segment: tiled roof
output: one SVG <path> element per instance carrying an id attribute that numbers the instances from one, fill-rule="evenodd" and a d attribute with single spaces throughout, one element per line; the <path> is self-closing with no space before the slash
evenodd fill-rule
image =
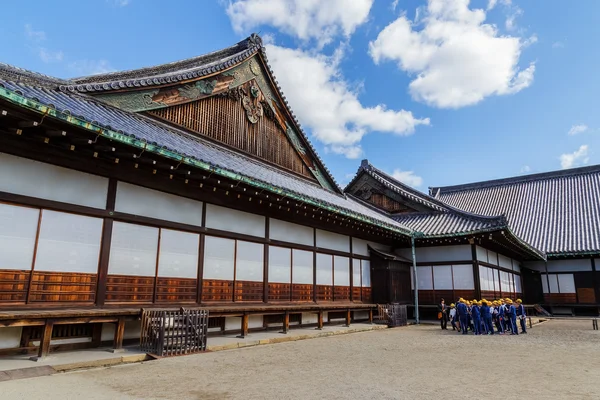
<path id="1" fill-rule="evenodd" d="M 344 195 L 327 190 L 316 184 L 286 172 L 183 131 L 166 125 L 141 115 L 125 111 L 106 104 L 88 95 L 81 95 L 43 87 L 35 87 L 20 83 L 4 81 L 0 79 L 0 86 L 17 95 L 37 102 L 57 110 L 62 116 L 72 116 L 91 123 L 96 126 L 148 142 L 166 150 L 201 161 L 224 170 L 246 177 L 251 180 L 264 183 L 275 188 L 294 193 L 303 198 L 308 198 L 320 203 L 324 203 L 334 208 L 366 219 L 373 223 L 407 234 L 411 231 L 401 224 L 388 218 L 384 215 Z"/>
<path id="2" fill-rule="evenodd" d="M 506 227 L 506 221 L 502 215 L 492 216 L 475 215 L 452 207 L 428 195 L 406 185 L 370 164 L 367 160 L 363 160 L 355 178 L 345 189 L 348 190 L 360 175 L 364 172 L 401 196 L 426 207 L 432 211 L 397 214 L 390 217 L 411 229 L 427 236 L 440 236 L 469 233 L 479 231 L 496 230 Z"/>
<path id="3" fill-rule="evenodd" d="M 600 165 L 540 174 L 455 186 L 430 188 L 430 193 L 442 202 L 466 211 L 486 215 L 505 214 L 509 224 L 517 236 L 534 246 L 550 254 L 600 253 Z"/>

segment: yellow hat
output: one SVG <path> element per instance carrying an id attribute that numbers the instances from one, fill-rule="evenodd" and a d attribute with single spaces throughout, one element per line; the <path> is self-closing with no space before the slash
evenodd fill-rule
<path id="1" fill-rule="evenodd" d="M 517 299 L 516 302 L 520 304 L 521 302 L 522 304 L 522 300 L 521 299 Z"/>
<path id="2" fill-rule="evenodd" d="M 508 299 L 506 302 L 509 304 L 512 304 L 513 303 L 512 300 Z"/>
<path id="3" fill-rule="evenodd" d="M 453 304 L 452 302 L 450 305 L 451 308 L 454 308 L 455 306 L 454 302 Z"/>
<path id="4" fill-rule="evenodd" d="M 509 298 L 504 299 L 507 301 L 513 301 Z"/>
<path id="5" fill-rule="evenodd" d="M 464 302 L 464 300 L 461 296 L 461 298 L 459 298 L 459 302 Z"/>

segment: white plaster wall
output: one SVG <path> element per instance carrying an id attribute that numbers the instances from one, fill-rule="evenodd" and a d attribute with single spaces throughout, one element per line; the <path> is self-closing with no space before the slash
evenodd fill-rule
<path id="1" fill-rule="evenodd" d="M 265 237 L 265 217 L 258 215 L 218 206 L 210 204 L 206 204 L 206 227 L 230 232 L 234 232 L 259 237 Z"/>
<path id="2" fill-rule="evenodd" d="M 226 317 L 225 320 L 225 330 L 240 330 L 241 328 L 241 317 Z"/>
<path id="3" fill-rule="evenodd" d="M 592 271 L 591 263 L 590 259 L 569 259 L 565 260 L 552 260 L 548 261 L 548 272 L 575 272 Z M 535 262 L 528 262 L 524 263 L 524 267 L 537 271 L 545 273 L 545 267 L 544 262 L 539 261 Z M 596 264 L 598 267 L 598 260 Z"/>
<path id="4" fill-rule="evenodd" d="M 77 171 L 10 155 L 0 152 L 0 191 L 68 203 L 103 209 L 106 207 L 106 199 L 108 188 L 108 179 Z"/>
<path id="5" fill-rule="evenodd" d="M 305 324 L 314 324 L 318 323 L 318 315 L 315 313 L 302 313 L 302 323 Z"/>
<path id="6" fill-rule="evenodd" d="M 102 326 L 101 341 L 113 341 L 114 339 L 115 328 L 115 324 L 111 323 L 103 323 Z"/>
<path id="7" fill-rule="evenodd" d="M 368 311 L 358 311 L 354 312 L 354 319 L 357 320 L 367 320 L 369 316 L 369 315 Z"/>
<path id="8" fill-rule="evenodd" d="M 269 230 L 270 238 L 273 239 L 292 243 L 296 243 L 310 246 L 314 246 L 314 232 L 313 228 L 272 218 L 269 220 Z"/>
<path id="9" fill-rule="evenodd" d="M 262 328 L 263 326 L 263 316 L 257 315 L 250 315 L 248 320 L 248 324 L 249 328 Z"/>
<path id="10" fill-rule="evenodd" d="M 19 347 L 22 330 L 22 327 L 4 327 L 0 329 L 0 349 L 8 349 L 12 348 Z"/>
<path id="11" fill-rule="evenodd" d="M 141 321 L 126 321 L 125 324 L 124 335 L 124 339 L 138 339 L 140 338 L 141 328 Z"/>
<path id="12" fill-rule="evenodd" d="M 316 247 L 322 248 L 341 251 L 345 252 L 349 252 L 350 242 L 350 238 L 347 236 L 323 230 L 317 229 L 316 232 Z"/>
<path id="13" fill-rule="evenodd" d="M 375 249 L 380 250 L 384 252 L 390 252 L 390 246 L 373 242 L 368 241 L 352 237 L 352 250 L 353 254 L 361 255 L 365 256 L 369 256 L 368 245 Z"/>
<path id="14" fill-rule="evenodd" d="M 424 247 L 415 249 L 417 263 L 428 262 L 455 261 L 463 261 L 472 259 L 471 246 L 469 245 L 454 245 L 450 246 Z M 396 253 L 408 259 L 412 259 L 411 248 L 397 249 Z"/>

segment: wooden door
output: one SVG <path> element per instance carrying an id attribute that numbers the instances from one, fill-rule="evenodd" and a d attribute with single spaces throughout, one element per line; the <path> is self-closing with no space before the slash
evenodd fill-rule
<path id="1" fill-rule="evenodd" d="M 524 268 L 521 273 L 522 277 L 523 291 L 523 299 L 526 304 L 536 304 L 544 302 L 543 288 L 542 286 L 541 275 L 539 272 L 530 270 Z"/>
<path id="2" fill-rule="evenodd" d="M 390 302 L 395 303 L 406 304 L 411 303 L 411 293 L 410 274 L 409 267 L 392 261 L 390 271 Z"/>

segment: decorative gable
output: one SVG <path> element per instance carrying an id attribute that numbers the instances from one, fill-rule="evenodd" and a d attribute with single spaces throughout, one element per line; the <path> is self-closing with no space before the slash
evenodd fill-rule
<path id="1" fill-rule="evenodd" d="M 289 113 L 271 83 L 270 77 L 261 58 L 258 54 L 223 72 L 196 80 L 183 82 L 173 85 L 133 91 L 129 90 L 97 94 L 96 97 L 114 106 L 130 111 L 144 113 L 224 144 L 317 182 L 322 186 L 330 190 L 336 190 L 305 141 L 297 131 Z"/>

